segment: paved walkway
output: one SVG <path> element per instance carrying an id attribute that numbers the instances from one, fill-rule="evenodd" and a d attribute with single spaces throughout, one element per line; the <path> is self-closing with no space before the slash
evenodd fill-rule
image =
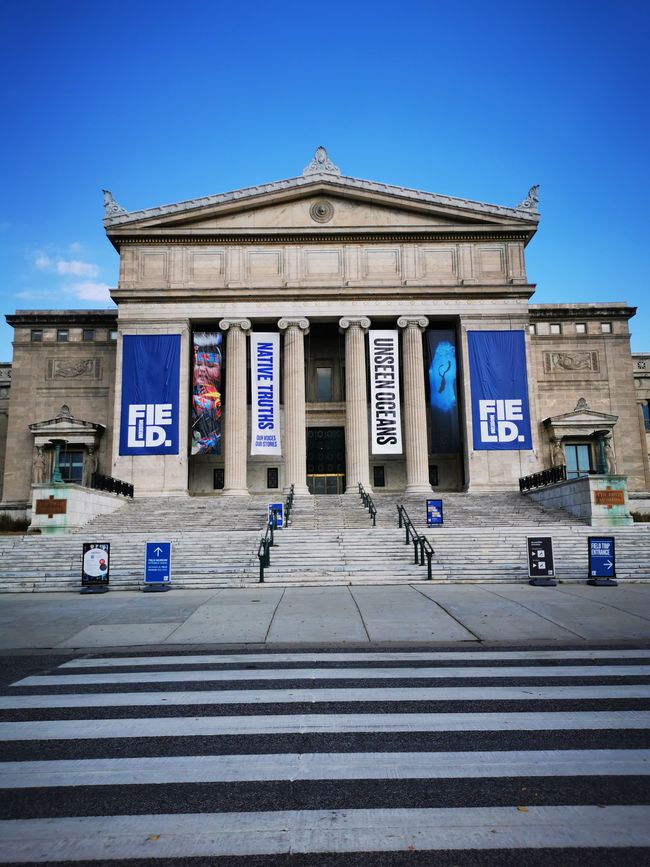
<path id="1" fill-rule="evenodd" d="M 527 584 L 353 586 L 293 588 L 266 587 L 209 591 L 173 591 L 158 594 L 114 591 L 94 596 L 71 593 L 0 595 L 0 649 L 73 648 L 161 645 L 237 644 L 367 644 L 373 642 L 428 643 L 482 642 L 513 643 L 548 642 L 561 643 L 635 641 L 650 640 L 650 583 L 598 588 L 583 584 L 570 584 L 538 589 Z"/>

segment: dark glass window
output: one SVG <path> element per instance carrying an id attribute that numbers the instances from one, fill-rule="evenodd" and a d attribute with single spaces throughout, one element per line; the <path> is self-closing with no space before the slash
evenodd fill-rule
<path id="1" fill-rule="evenodd" d="M 57 342 L 68 342 L 69 337 L 69 333 L 68 329 L 57 329 Z"/>
<path id="2" fill-rule="evenodd" d="M 40 329 L 31 329 L 31 342 L 42 342 L 43 338 L 43 331 Z"/>
<path id="3" fill-rule="evenodd" d="M 277 489 L 279 486 L 279 472 L 277 467 L 267 467 L 267 488 L 272 489 Z"/>
<path id="4" fill-rule="evenodd" d="M 432 487 L 437 487 L 439 483 L 438 474 L 438 465 L 429 465 L 429 482 Z"/>
<path id="5" fill-rule="evenodd" d="M 332 367 L 316 367 L 316 402 L 328 402 L 332 400 Z"/>
<path id="6" fill-rule="evenodd" d="M 225 482 L 224 471 L 224 467 L 219 467 L 213 469 L 213 490 L 223 490 Z"/>
<path id="7" fill-rule="evenodd" d="M 108 335 L 110 341 L 117 341 L 118 334 L 117 330 L 110 330 Z"/>
<path id="8" fill-rule="evenodd" d="M 567 473 L 567 478 L 571 479 L 583 476 L 588 475 L 591 469 L 591 450 L 589 444 L 565 444 L 564 448 L 565 450 Z"/>
<path id="9" fill-rule="evenodd" d="M 81 484 L 83 479 L 83 450 L 67 450 L 60 453 L 59 464 L 62 477 L 65 482 Z"/>
<path id="10" fill-rule="evenodd" d="M 93 341 L 94 339 L 94 329 L 90 328 L 84 328 L 82 331 L 82 339 L 84 342 Z"/>
<path id="11" fill-rule="evenodd" d="M 650 431 L 650 401 L 645 401 L 642 405 L 643 416 L 644 422 L 644 426 L 646 431 Z"/>
<path id="12" fill-rule="evenodd" d="M 373 466 L 373 487 L 377 488 L 380 487 L 385 487 L 385 466 Z"/>

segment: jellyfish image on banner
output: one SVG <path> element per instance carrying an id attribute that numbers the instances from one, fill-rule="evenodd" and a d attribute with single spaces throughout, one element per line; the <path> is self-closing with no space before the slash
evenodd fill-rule
<path id="1" fill-rule="evenodd" d="M 450 453 L 459 451 L 459 425 L 458 421 L 456 339 L 455 332 L 450 329 L 433 329 L 426 332 L 429 352 L 429 398 L 432 420 L 432 453 Z"/>
<path id="2" fill-rule="evenodd" d="M 192 400 L 192 454 L 221 454 L 221 422 L 222 404 L 221 399 L 222 337 L 221 333 L 198 332 L 194 334 L 193 344 L 194 354 Z"/>

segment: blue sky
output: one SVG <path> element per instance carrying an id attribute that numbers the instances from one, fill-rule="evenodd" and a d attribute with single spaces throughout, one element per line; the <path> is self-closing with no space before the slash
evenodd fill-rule
<path id="1" fill-rule="evenodd" d="M 646 0 L 544 2 L 403 2 L 249 3 L 134 1 L 126 5 L 54 0 L 3 0 L 0 39 L 3 125 L 0 212 L 0 272 L 3 310 L 113 306 L 106 293 L 117 281 L 118 257 L 103 233 L 101 187 L 108 187 L 128 211 L 297 175 L 322 143 L 344 174 L 504 205 L 517 204 L 533 183 L 540 183 L 541 226 L 527 250 L 528 278 L 538 284 L 535 302 L 625 301 L 640 308 L 631 323 L 633 351 L 650 350 L 650 301 L 647 297 L 649 86 L 650 3 Z M 0 360 L 11 359 L 11 328 L 0 327 Z"/>

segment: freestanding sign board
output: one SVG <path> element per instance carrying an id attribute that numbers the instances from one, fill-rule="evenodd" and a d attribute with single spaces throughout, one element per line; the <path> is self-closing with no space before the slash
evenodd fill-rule
<path id="1" fill-rule="evenodd" d="M 271 518 L 274 512 L 275 512 L 277 516 L 277 520 L 276 529 L 280 529 L 283 528 L 283 503 L 270 503 L 268 506 L 268 511 L 269 519 Z"/>
<path id="2" fill-rule="evenodd" d="M 145 558 L 144 587 L 144 591 L 164 591 L 168 590 L 171 577 L 171 542 L 146 542 Z"/>
<path id="3" fill-rule="evenodd" d="M 443 524 L 443 503 L 442 499 L 427 499 L 426 503 L 427 509 L 427 526 L 429 527 L 441 525 Z"/>
<path id="4" fill-rule="evenodd" d="M 108 591 L 110 564 L 110 543 L 91 543 L 82 544 L 82 593 L 102 593 Z"/>
<path id="5" fill-rule="evenodd" d="M 556 586 L 556 582 L 553 580 L 555 573 L 554 566 L 552 537 L 527 537 L 528 557 L 529 583 L 535 586 Z"/>
<path id="6" fill-rule="evenodd" d="M 597 586 L 617 586 L 617 582 L 613 580 L 616 574 L 615 547 L 615 537 L 589 536 L 588 541 L 588 566 L 589 578 L 588 583 Z"/>

